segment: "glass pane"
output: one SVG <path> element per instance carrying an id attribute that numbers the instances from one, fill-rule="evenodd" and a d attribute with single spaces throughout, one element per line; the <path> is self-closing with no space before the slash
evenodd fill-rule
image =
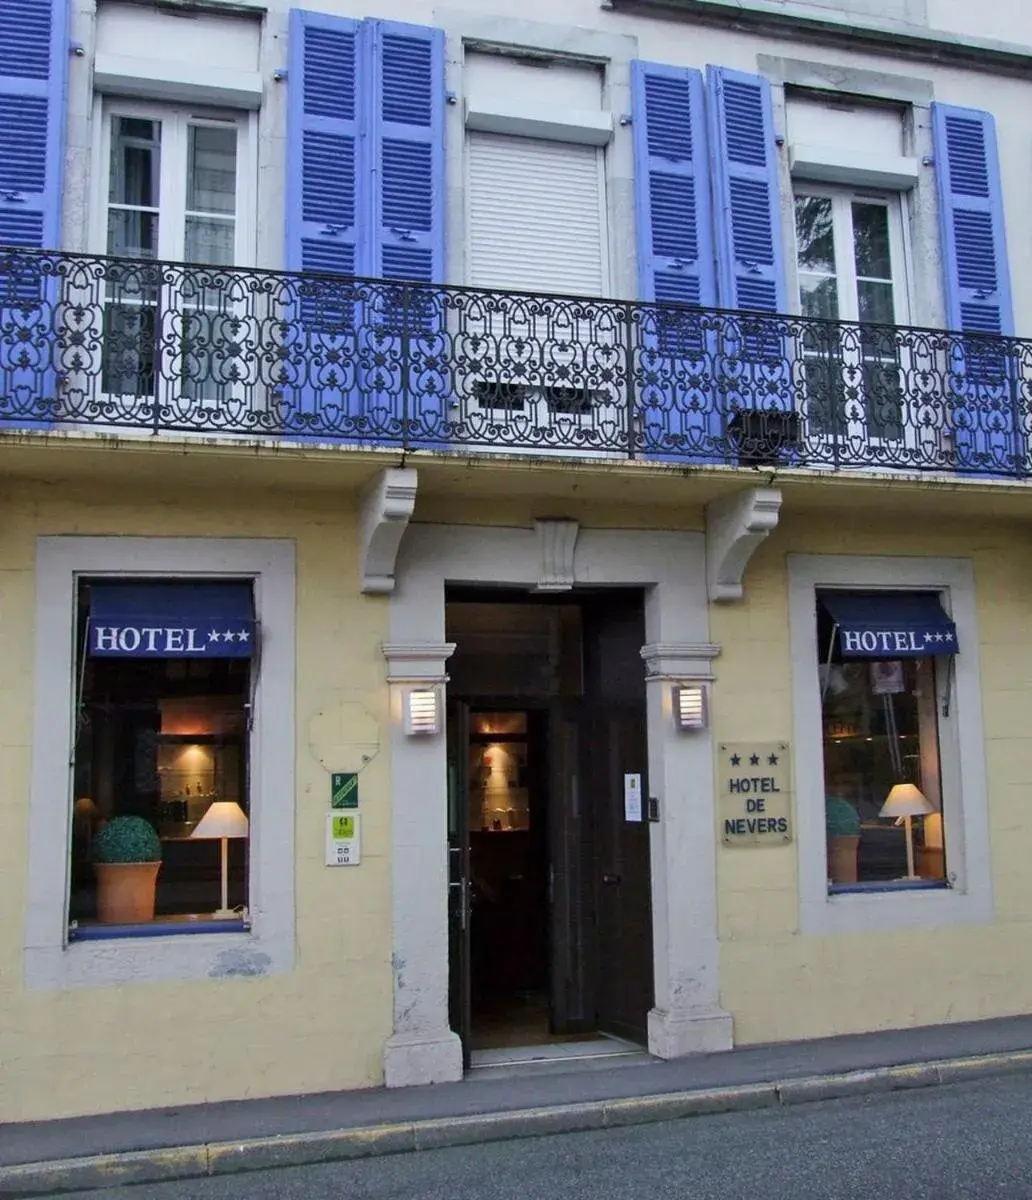
<path id="1" fill-rule="evenodd" d="M 75 677 L 82 680 L 82 702 L 75 749 L 70 918 L 78 927 L 198 922 L 212 919 L 223 905 L 219 838 L 192 836 L 210 807 L 218 800 L 228 839 L 227 907 L 240 915 L 248 904 L 248 837 L 244 818 L 248 812 L 246 719 L 251 663 L 245 658 L 198 660 L 180 657 L 83 657 L 90 600 L 90 583 L 80 584 L 78 645 L 80 657 Z M 127 909 L 113 908 L 109 876 L 120 869 L 105 864 L 127 862 L 130 851 L 143 861 L 157 853 L 150 880 L 139 880 L 139 906 Z M 138 864 L 120 871 L 141 874 Z"/>
<path id="2" fill-rule="evenodd" d="M 892 279 L 888 208 L 884 205 L 854 202 L 852 208 L 856 272 L 859 277 L 887 280 Z"/>
<path id="3" fill-rule="evenodd" d="M 490 742 L 475 741 L 470 744 L 469 826 L 471 830 L 486 832 L 527 831 L 530 827 L 530 812 L 527 741 L 506 741 L 501 739 Z"/>
<path id="4" fill-rule="evenodd" d="M 189 126 L 187 194 L 186 210 L 193 212 L 233 214 L 235 210 L 237 132 L 235 128 L 220 128 L 204 126 Z"/>
<path id="5" fill-rule="evenodd" d="M 862 323 L 876 323 L 890 325 L 895 323 L 895 313 L 892 283 L 858 281 L 858 297 L 859 319 Z"/>
<path id="6" fill-rule="evenodd" d="M 108 218 L 107 252 L 114 256 L 141 258 L 156 258 L 158 251 L 159 218 L 157 213 L 128 209 L 109 209 Z"/>
<path id="7" fill-rule="evenodd" d="M 826 660 L 833 626 L 822 610 L 816 650 L 821 665 L 825 800 L 829 882 L 834 886 L 945 880 L 934 659 L 858 660 L 841 658 L 836 644 L 830 665 Z M 910 823 L 915 875 L 910 877 L 905 823 L 897 824 L 896 815 L 881 815 L 890 793 L 897 784 L 915 784 L 919 794 Z"/>
<path id="8" fill-rule="evenodd" d="M 137 118 L 115 116 L 112 121 L 109 201 L 114 204 L 154 208 L 158 207 L 160 194 L 160 164 L 161 122 Z"/>
<path id="9" fill-rule="evenodd" d="M 796 196 L 795 203 L 796 233 L 799 266 L 801 270 L 835 274 L 835 262 L 831 199 L 826 197 Z"/>
<path id="10" fill-rule="evenodd" d="M 186 221 L 185 238 L 185 260 L 192 263 L 227 266 L 233 264 L 234 256 L 234 242 L 235 224 L 230 220 L 212 218 L 188 217 Z"/>
<path id="11" fill-rule="evenodd" d="M 153 397 L 155 384 L 156 310 L 150 305 L 109 303 L 104 308 L 102 372 L 102 391 L 108 396 Z"/>
<path id="12" fill-rule="evenodd" d="M 803 316 L 837 321 L 839 312 L 838 308 L 837 281 L 833 278 L 819 278 L 800 276 L 800 294 Z"/>

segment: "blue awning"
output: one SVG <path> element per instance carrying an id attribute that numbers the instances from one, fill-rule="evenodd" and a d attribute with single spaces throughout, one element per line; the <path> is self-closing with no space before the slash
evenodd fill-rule
<path id="1" fill-rule="evenodd" d="M 88 646 L 89 654 L 96 657 L 173 658 L 248 658 L 255 652 L 256 632 L 251 583 L 247 582 L 165 582 L 157 583 L 93 583 L 90 587 Z"/>
<path id="2" fill-rule="evenodd" d="M 827 592 L 820 595 L 820 602 L 837 626 L 838 647 L 843 658 L 894 659 L 956 654 L 958 650 L 956 627 L 943 608 L 939 595 L 933 592 L 867 593 Z"/>

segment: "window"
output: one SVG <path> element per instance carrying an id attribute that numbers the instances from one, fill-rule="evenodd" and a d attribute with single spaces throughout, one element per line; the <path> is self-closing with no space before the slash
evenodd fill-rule
<path id="1" fill-rule="evenodd" d="M 947 873 L 938 725 L 939 695 L 949 705 L 953 652 L 957 649 L 955 629 L 935 593 L 879 593 L 827 591 L 819 593 L 816 652 L 820 661 L 825 812 L 829 886 L 833 889 L 860 886 L 923 886 L 945 883 Z"/>
<path id="2" fill-rule="evenodd" d="M 806 326 L 803 337 L 809 420 L 814 432 L 826 435 L 900 440 L 904 433 L 900 356 L 892 326 L 907 322 L 901 198 L 835 189 L 796 188 L 795 215 L 800 310 L 803 315 L 836 324 Z"/>
<path id="3" fill-rule="evenodd" d="M 203 922 L 246 919 L 248 898 L 248 736 L 256 636 L 250 583 L 80 579 L 78 593 L 73 820 L 69 922 L 74 937 L 109 935 L 128 926 L 168 925 L 170 931 Z"/>
<path id="4" fill-rule="evenodd" d="M 210 114 L 162 105 L 104 106 L 98 177 L 98 240 L 105 253 L 120 258 L 226 267 L 246 261 L 251 191 L 248 182 L 247 116 Z M 240 315 L 229 298 L 232 292 L 216 271 L 160 270 L 137 266 L 108 271 L 104 300 L 102 392 L 107 396 L 157 398 L 169 403 L 214 403 L 231 392 L 234 357 L 219 348 L 233 340 L 233 323 Z"/>
<path id="5" fill-rule="evenodd" d="M 23 977 L 29 990 L 278 973 L 294 964 L 294 862 L 295 549 L 288 539 L 56 536 L 37 538 L 32 755 Z M 84 897 L 71 873 L 85 851 L 73 841 L 102 832 L 91 809 L 104 803 L 103 772 L 129 780 L 131 801 L 145 819 L 160 822 L 184 816 L 181 808 L 155 812 L 157 755 L 176 756 L 182 736 L 206 751 L 228 746 L 215 787 L 238 769 L 244 778 L 239 803 L 249 821 L 246 842 L 227 835 L 229 907 L 247 905 L 249 921 L 217 922 L 212 919 L 221 902 L 221 841 L 198 837 L 200 859 L 191 899 L 172 899 L 178 910 L 145 922 L 88 931 Z M 98 689 L 105 679 L 123 690 L 107 699 L 120 700 L 123 728 L 152 731 L 138 739 L 142 751 L 91 732 L 77 737 L 81 698 L 95 711 L 106 698 Z M 172 622 L 173 587 L 198 594 L 215 583 L 231 589 L 218 608 L 179 608 Z M 197 670 L 203 661 L 179 650 L 199 646 L 201 622 L 186 618 L 217 617 L 207 628 L 209 642 L 234 649 L 208 661 L 211 683 L 203 686 Z M 126 608 L 125 585 L 156 587 L 162 603 L 158 613 Z M 97 648 L 119 654 L 83 654 L 86 619 L 100 615 Z M 261 661 L 238 636 L 248 632 L 248 619 L 260 633 Z M 69 916 L 73 904 L 84 919 L 70 937 Z M 145 684 L 132 689 L 123 682 L 135 671 Z M 145 721 L 128 712 L 135 704 L 151 713 Z M 248 718 L 240 735 L 240 709 L 246 702 Z M 97 676 L 88 690 L 82 666 Z M 198 734 L 200 719 L 215 730 Z M 114 763 L 100 762 L 103 752 L 114 755 Z M 238 768 L 233 758 L 244 741 Z M 132 816 L 128 802 L 117 810 Z"/>
<path id="6" fill-rule="evenodd" d="M 795 775 L 801 932 L 818 935 L 925 928 L 993 920 L 982 692 L 974 572 L 970 560 L 953 558 L 788 555 Z M 856 882 L 833 878 L 829 837 L 856 837 Z M 896 827 L 893 812 L 910 818 L 915 880 L 909 878 L 905 822 Z M 910 785 L 924 796 L 932 812 L 905 786 L 885 808 L 895 786 Z M 849 868 L 851 849 L 842 844 L 839 849 Z M 846 800 L 853 813 L 831 800 Z"/>

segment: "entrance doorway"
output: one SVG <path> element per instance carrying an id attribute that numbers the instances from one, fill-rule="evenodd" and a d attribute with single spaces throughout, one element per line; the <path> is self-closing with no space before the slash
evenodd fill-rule
<path id="1" fill-rule="evenodd" d="M 451 1023 L 461 1036 L 467 1065 L 473 1050 L 539 1045 L 607 1035 L 642 1043 L 653 996 L 650 881 L 647 804 L 633 799 L 647 796 L 644 668 L 639 651 L 645 640 L 642 592 L 603 590 L 550 597 L 484 592 L 447 593 L 447 639 L 457 644 L 450 666 L 448 739 L 449 803 Z"/>

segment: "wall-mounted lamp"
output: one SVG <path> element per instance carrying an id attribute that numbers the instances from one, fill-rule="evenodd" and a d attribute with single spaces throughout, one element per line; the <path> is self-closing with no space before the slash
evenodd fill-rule
<path id="1" fill-rule="evenodd" d="M 411 688 L 404 693 L 403 703 L 404 731 L 408 736 L 437 735 L 440 730 L 438 692 L 436 688 Z"/>
<path id="2" fill-rule="evenodd" d="M 681 684 L 674 687 L 672 692 L 675 727 L 681 731 L 693 731 L 706 730 L 708 723 L 708 710 L 706 690 L 703 685 L 689 685 Z"/>

